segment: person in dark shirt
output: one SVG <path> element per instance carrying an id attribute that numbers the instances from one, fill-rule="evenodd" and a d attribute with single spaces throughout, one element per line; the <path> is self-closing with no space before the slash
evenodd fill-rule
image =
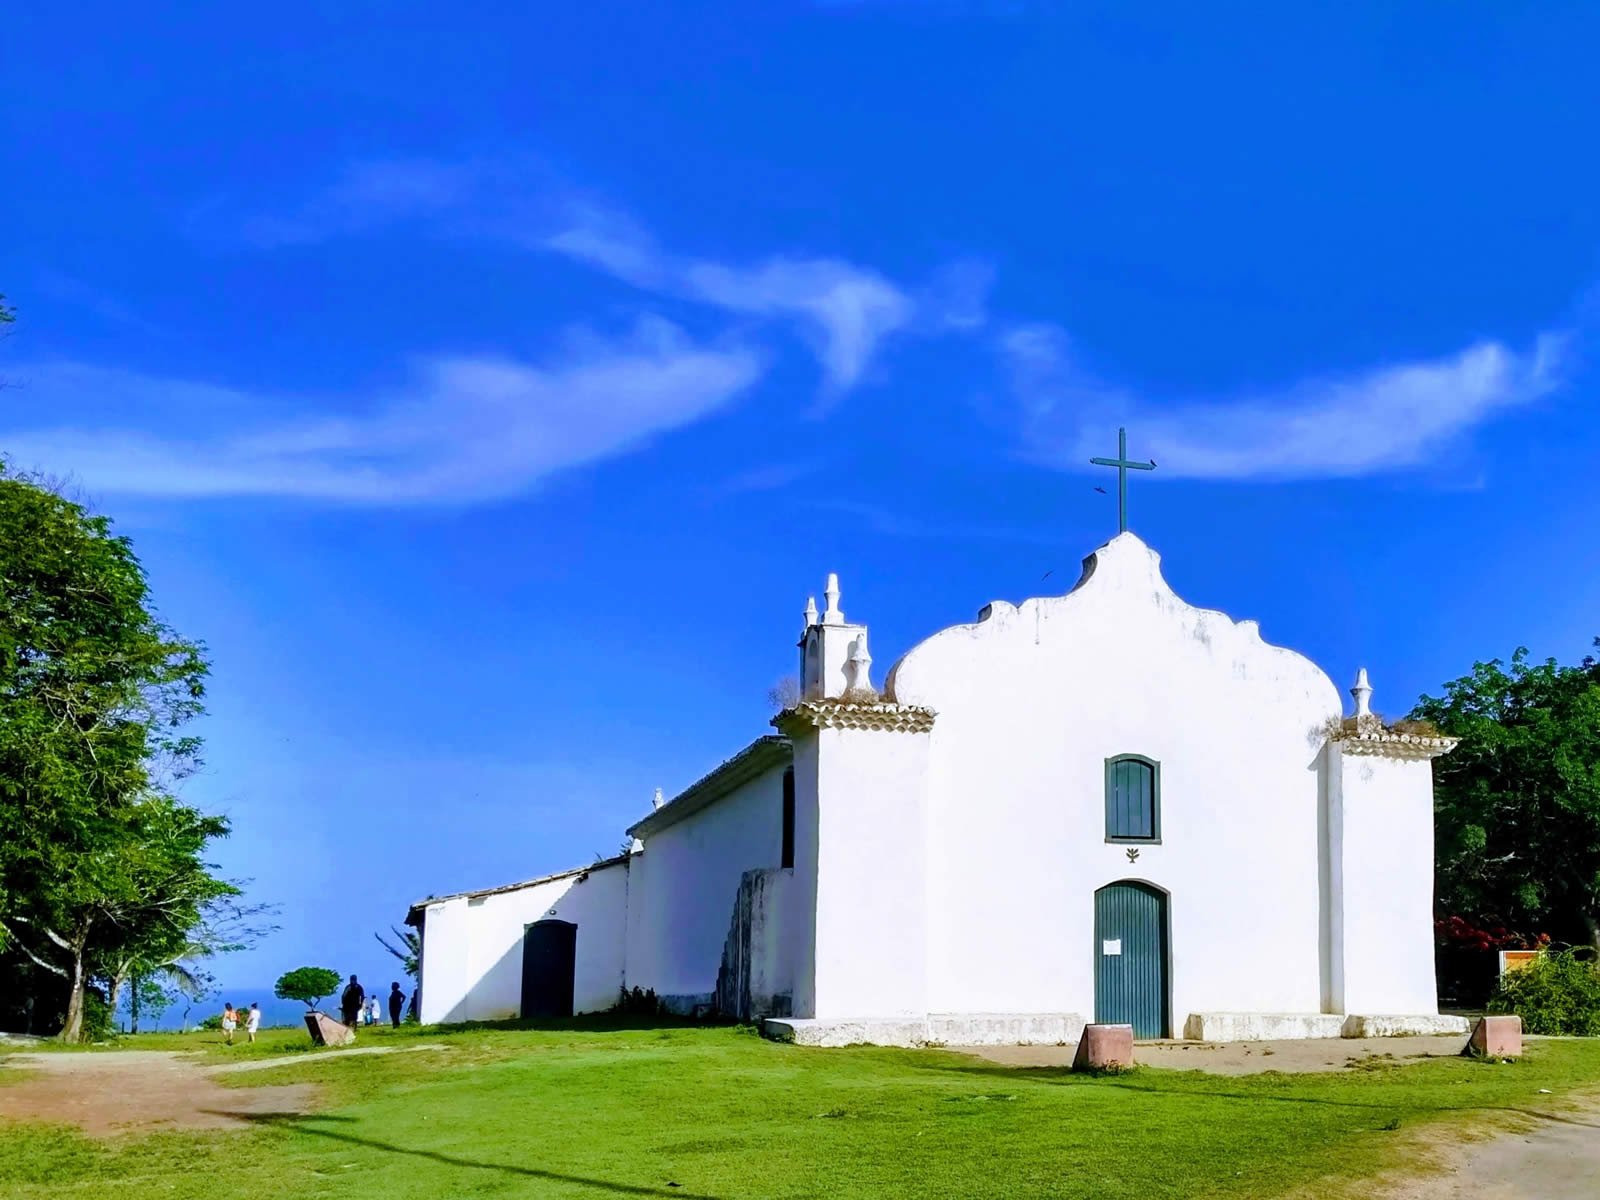
<path id="1" fill-rule="evenodd" d="M 365 993 L 355 974 L 352 974 L 341 996 L 341 1012 L 343 1023 L 353 1030 L 358 1025 L 365 998 Z"/>
<path id="2" fill-rule="evenodd" d="M 393 1027 L 398 1028 L 401 1024 L 405 1001 L 405 996 L 398 982 L 392 982 L 391 989 L 388 999 L 388 1008 Z"/>

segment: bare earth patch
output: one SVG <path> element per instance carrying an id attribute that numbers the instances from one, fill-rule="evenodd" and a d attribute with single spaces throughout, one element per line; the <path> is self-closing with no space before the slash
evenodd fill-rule
<path id="1" fill-rule="evenodd" d="M 224 1087 L 215 1076 L 315 1061 L 324 1054 L 295 1054 L 272 1058 L 216 1063 L 191 1053 L 164 1051 L 119 1051 L 107 1053 L 14 1054 L 0 1060 L 0 1072 L 21 1074 L 0 1087 L 0 1119 L 72 1125 L 96 1136 L 162 1130 L 239 1129 L 264 1114 L 303 1116 L 316 1108 L 317 1088 L 314 1084 L 275 1085 L 242 1089 Z M 323 1052 L 330 1058 L 442 1049 L 433 1043 L 402 1047 L 360 1047 Z"/>
<path id="2" fill-rule="evenodd" d="M 1349 1069 L 1374 1058 L 1396 1061 L 1410 1061 L 1427 1057 L 1459 1055 L 1466 1040 L 1459 1035 L 1440 1037 L 1348 1039 L 1308 1039 L 1231 1043 L 1213 1043 L 1177 1041 L 1136 1043 L 1135 1058 L 1140 1065 L 1179 1070 L 1196 1070 L 1223 1075 L 1242 1075 L 1274 1071 L 1290 1073 L 1324 1072 Z M 983 1046 L 979 1047 L 950 1047 L 999 1064 L 1017 1067 L 1070 1067 L 1075 1053 L 1074 1046 Z"/>
<path id="3" fill-rule="evenodd" d="M 131 1051 L 102 1054 L 66 1053 L 12 1055 L 0 1067 L 0 1071 L 26 1071 L 25 1077 L 0 1088 L 0 1119 L 75 1125 L 90 1134 L 100 1136 L 130 1132 L 237 1128 L 247 1124 L 246 1116 L 267 1113 L 307 1114 L 315 1107 L 316 1086 L 303 1084 L 246 1089 L 225 1088 L 190 1055 L 175 1052 Z M 228 1110 L 241 1116 L 233 1117 L 216 1110 Z"/>

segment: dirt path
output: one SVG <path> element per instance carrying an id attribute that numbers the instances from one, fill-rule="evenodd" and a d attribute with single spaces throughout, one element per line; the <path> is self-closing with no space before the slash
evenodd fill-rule
<path id="1" fill-rule="evenodd" d="M 128 1051 L 101 1054 L 83 1053 L 18 1054 L 5 1058 L 0 1071 L 24 1070 L 27 1077 L 0 1085 L 0 1119 L 75 1125 L 93 1136 L 172 1129 L 235 1129 L 247 1124 L 246 1118 L 223 1115 L 223 1110 L 239 1114 L 308 1113 L 315 1107 L 316 1087 L 310 1083 L 243 1089 L 226 1088 L 190 1055 L 174 1052 Z"/>
<path id="2" fill-rule="evenodd" d="M 1533 1128 L 1474 1143 L 1435 1146 L 1429 1155 L 1436 1165 L 1424 1178 L 1397 1180 L 1373 1193 L 1375 1200 L 1594 1200 L 1600 1193 L 1600 1106 L 1593 1105 L 1582 1111 L 1541 1116 Z"/>
<path id="3" fill-rule="evenodd" d="M 1375 1057 L 1404 1061 L 1436 1056 L 1458 1056 L 1466 1039 L 1460 1036 L 1432 1037 L 1349 1039 L 1308 1039 L 1236 1043 L 1168 1042 L 1141 1042 L 1135 1046 L 1135 1059 L 1142 1065 L 1181 1070 L 1197 1070 L 1224 1075 L 1239 1075 L 1275 1071 L 1298 1073 L 1340 1070 Z M 1068 1067 L 1072 1062 L 1076 1046 L 987 1046 L 956 1049 L 1002 1065 L 1021 1067 Z"/>
<path id="4" fill-rule="evenodd" d="M 312 1083 L 234 1089 L 223 1086 L 215 1076 L 311 1062 L 325 1055 L 304 1053 L 232 1062 L 209 1061 L 191 1052 L 117 1051 L 105 1053 L 19 1053 L 0 1058 L 0 1072 L 25 1072 L 24 1076 L 0 1086 L 0 1119 L 76 1125 L 93 1136 L 170 1129 L 236 1129 L 260 1114 L 304 1114 L 314 1109 L 318 1090 Z M 446 1048 L 436 1043 L 401 1047 L 356 1047 L 324 1052 L 327 1058 L 413 1052 Z"/>

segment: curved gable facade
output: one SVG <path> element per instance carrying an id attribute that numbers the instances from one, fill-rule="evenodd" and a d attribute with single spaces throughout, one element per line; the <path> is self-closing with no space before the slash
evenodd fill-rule
<path id="1" fill-rule="evenodd" d="M 927 822 L 929 1007 L 950 1012 L 1094 1011 L 1095 894 L 1118 880 L 1150 884 L 1168 899 L 1170 1013 L 1239 1007 L 1244 994 L 1253 1009 L 1316 1012 L 1323 1007 L 1320 756 L 1330 726 L 1342 714 L 1338 692 L 1326 674 L 1302 655 L 1264 643 L 1255 624 L 1191 606 L 1175 595 L 1162 576 L 1158 556 L 1131 533 L 1121 535 L 1086 559 L 1079 584 L 1064 596 L 990 605 L 977 623 L 945 629 L 906 653 L 889 676 L 892 699 L 938 713 L 929 744 Z M 1155 825 L 1129 827 L 1142 837 L 1113 838 L 1117 783 L 1107 763 L 1126 755 L 1153 763 Z"/>

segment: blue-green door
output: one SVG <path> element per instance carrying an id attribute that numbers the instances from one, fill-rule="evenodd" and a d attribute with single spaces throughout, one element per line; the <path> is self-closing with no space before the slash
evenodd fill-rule
<path id="1" fill-rule="evenodd" d="M 1095 895 L 1095 1019 L 1098 1023 L 1131 1024 L 1138 1039 L 1167 1037 L 1168 960 L 1166 894 L 1143 883 L 1118 882 L 1100 889 Z"/>

